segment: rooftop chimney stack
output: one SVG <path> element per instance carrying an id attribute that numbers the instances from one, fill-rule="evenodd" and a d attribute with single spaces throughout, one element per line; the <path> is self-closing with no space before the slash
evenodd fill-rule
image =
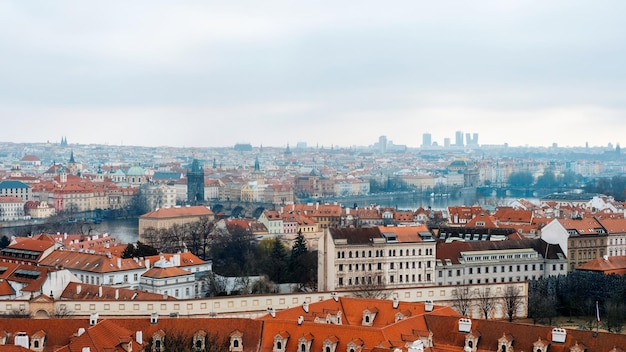
<path id="1" fill-rule="evenodd" d="M 338 296 L 337 292 L 331 292 L 331 296 L 337 303 L 338 301 Z"/>
<path id="2" fill-rule="evenodd" d="M 434 304 L 432 300 L 427 300 L 425 303 L 425 311 L 428 312 L 432 312 L 434 308 Z"/>
<path id="3" fill-rule="evenodd" d="M 275 310 L 271 307 L 268 307 L 267 310 L 270 315 L 274 318 L 275 318 L 276 314 Z"/>
<path id="4" fill-rule="evenodd" d="M 304 311 L 307 313 L 309 313 L 309 303 L 306 301 L 304 301 L 302 306 Z"/>
<path id="5" fill-rule="evenodd" d="M 89 325 L 92 326 L 96 325 L 98 321 L 99 315 L 98 313 L 92 313 L 90 316 Z"/>
<path id="6" fill-rule="evenodd" d="M 555 343 L 564 343 L 566 339 L 567 333 L 565 329 L 563 328 L 553 328 L 552 331 L 552 342 Z"/>
<path id="7" fill-rule="evenodd" d="M 157 312 L 153 312 L 151 315 L 150 319 L 150 323 L 153 325 L 154 325 L 158 323 L 158 314 Z"/>
<path id="8" fill-rule="evenodd" d="M 460 318 L 458 322 L 458 328 L 459 332 L 462 332 L 467 333 L 471 332 L 472 323 L 471 319 L 467 318 Z"/>
<path id="9" fill-rule="evenodd" d="M 298 319 L 298 325 L 302 325 L 303 321 L 304 321 L 304 317 L 303 316 L 299 316 Z"/>
<path id="10" fill-rule="evenodd" d="M 136 339 L 137 344 L 142 345 L 143 343 L 143 335 L 142 331 L 136 331 Z"/>
<path id="11" fill-rule="evenodd" d="M 399 305 L 399 301 L 397 297 L 394 297 L 393 300 L 393 308 L 396 309 L 397 309 Z"/>

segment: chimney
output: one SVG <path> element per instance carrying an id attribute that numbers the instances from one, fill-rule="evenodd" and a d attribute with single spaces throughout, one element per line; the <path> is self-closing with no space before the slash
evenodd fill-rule
<path id="1" fill-rule="evenodd" d="M 115 300 L 118 300 L 119 298 L 119 289 L 116 288 L 115 291 Z"/>
<path id="2" fill-rule="evenodd" d="M 117 259 L 117 265 L 120 270 L 122 266 L 122 259 L 123 258 L 119 257 Z"/>
<path id="3" fill-rule="evenodd" d="M 425 303 L 425 311 L 428 312 L 432 312 L 434 308 L 434 304 L 432 300 L 427 300 Z"/>
<path id="4" fill-rule="evenodd" d="M 136 339 L 137 344 L 142 345 L 143 343 L 143 336 L 142 331 L 136 331 L 136 336 L 135 341 Z"/>
<path id="5" fill-rule="evenodd" d="M 83 327 L 79 328 L 77 332 L 77 336 L 82 336 L 80 335 L 84 334 L 85 330 L 85 328 L 81 328 Z"/>
<path id="6" fill-rule="evenodd" d="M 100 286 L 98 288 L 98 297 L 103 297 L 103 288 L 104 287 Z"/>
<path id="7" fill-rule="evenodd" d="M 149 259 L 145 259 L 145 266 L 146 268 L 150 268 L 150 261 Z"/>
<path id="8" fill-rule="evenodd" d="M 93 313 L 90 315 L 90 319 L 89 322 L 90 326 L 92 326 L 96 325 L 98 321 L 99 315 L 98 313 Z"/>
<path id="9" fill-rule="evenodd" d="M 304 311 L 307 313 L 309 312 L 309 303 L 306 301 L 304 301 L 302 306 Z"/>
<path id="10" fill-rule="evenodd" d="M 82 290 L 82 286 L 79 284 L 77 285 L 76 286 L 76 294 L 80 294 Z"/>
<path id="11" fill-rule="evenodd" d="M 150 319 L 150 323 L 153 325 L 154 325 L 158 323 L 158 314 L 157 312 L 153 312 L 151 315 Z"/>
<path id="12" fill-rule="evenodd" d="M 83 347 L 81 351 L 82 352 L 90 352 L 90 347 Z"/>
<path id="13" fill-rule="evenodd" d="M 299 316 L 298 319 L 298 325 L 302 325 L 302 324 L 304 320 L 303 316 Z"/>
<path id="14" fill-rule="evenodd" d="M 397 309 L 399 305 L 399 301 L 397 297 L 394 297 L 393 300 L 393 308 L 396 309 Z"/>
<path id="15" fill-rule="evenodd" d="M 176 267 L 180 267 L 180 253 L 177 253 L 172 256 L 173 265 Z"/>
<path id="16" fill-rule="evenodd" d="M 337 292 L 331 292 L 331 296 L 337 303 L 338 301 L 338 296 Z"/>
<path id="17" fill-rule="evenodd" d="M 462 332 L 467 333 L 471 332 L 471 328 L 472 324 L 471 319 L 467 318 L 460 318 L 458 322 L 458 328 L 459 332 Z"/>
<path id="18" fill-rule="evenodd" d="M 64 233 L 64 240 L 67 240 L 67 233 Z M 58 234 L 58 233 L 57 232 L 57 234 Z"/>
<path id="19" fill-rule="evenodd" d="M 555 343 L 564 343 L 566 339 L 567 334 L 565 329 L 563 328 L 553 328 L 552 331 L 552 342 Z"/>
<path id="20" fill-rule="evenodd" d="M 276 314 L 275 310 L 271 307 L 268 307 L 267 310 L 272 317 L 275 318 Z"/>

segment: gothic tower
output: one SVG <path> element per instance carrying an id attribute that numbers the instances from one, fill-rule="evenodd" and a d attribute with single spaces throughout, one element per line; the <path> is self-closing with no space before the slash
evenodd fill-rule
<path id="1" fill-rule="evenodd" d="M 204 172 L 198 160 L 194 159 L 191 165 L 191 167 L 187 172 L 187 200 L 190 205 L 196 205 L 204 203 Z"/>

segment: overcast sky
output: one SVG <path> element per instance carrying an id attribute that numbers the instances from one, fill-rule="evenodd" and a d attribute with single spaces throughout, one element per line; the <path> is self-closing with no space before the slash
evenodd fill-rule
<path id="1" fill-rule="evenodd" d="M 2 141 L 29 142 L 59 141 L 65 135 L 70 143 L 105 143 L 118 145 L 229 146 L 239 142 L 268 146 L 294 145 L 301 140 L 311 145 L 370 145 L 383 135 L 397 144 L 419 146 L 426 131 L 440 144 L 458 130 L 480 134 L 479 144 L 584 146 L 615 144 L 626 139 L 626 1 L 501 1 L 366 1 L 234 1 L 83 1 L 32 1 L 10 0 L 0 2 L 0 109 Z"/>

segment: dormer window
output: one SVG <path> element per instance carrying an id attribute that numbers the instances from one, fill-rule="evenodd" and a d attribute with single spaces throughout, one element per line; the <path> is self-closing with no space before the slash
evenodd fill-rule
<path id="1" fill-rule="evenodd" d="M 299 346 L 298 351 L 301 352 L 310 352 L 311 347 L 313 340 L 313 335 L 309 334 L 306 334 L 299 338 L 298 343 Z"/>
<path id="2" fill-rule="evenodd" d="M 359 340 L 358 338 L 351 341 L 347 344 L 347 352 L 359 352 L 363 349 L 362 348 L 364 342 L 360 339 Z"/>
<path id="3" fill-rule="evenodd" d="M 508 335 L 503 333 L 502 337 L 498 339 L 498 351 L 501 352 L 512 352 L 513 350 L 512 346 L 513 340 L 513 339 L 512 335 Z"/>
<path id="4" fill-rule="evenodd" d="M 275 335 L 274 340 L 274 345 L 273 352 L 284 352 L 286 347 L 287 342 L 289 338 L 289 333 L 285 331 L 281 331 L 279 334 Z"/>
<path id="5" fill-rule="evenodd" d="M 334 336 L 329 337 L 323 341 L 323 351 L 326 352 L 336 352 L 336 348 L 338 343 L 338 338 Z"/>
<path id="6" fill-rule="evenodd" d="M 372 326 L 376 316 L 378 312 L 378 308 L 366 308 L 363 312 L 362 326 Z"/>
<path id="7" fill-rule="evenodd" d="M 159 352 L 163 351 L 164 347 L 165 332 L 162 330 L 158 330 L 153 334 L 152 341 L 152 351 L 155 352 Z"/>
<path id="8" fill-rule="evenodd" d="M 466 335 L 465 340 L 465 350 L 468 351 L 476 352 L 477 351 L 477 347 L 478 341 L 480 337 L 480 334 L 471 332 Z"/>
<path id="9" fill-rule="evenodd" d="M 243 343 L 242 339 L 243 337 L 243 333 L 238 330 L 234 330 L 230 335 L 230 342 L 229 351 L 232 352 L 239 352 L 243 351 Z"/>
<path id="10" fill-rule="evenodd" d="M 193 337 L 193 343 L 194 349 L 196 352 L 200 352 L 205 351 L 205 339 L 207 335 L 206 331 L 200 330 L 195 333 Z"/>
<path id="11" fill-rule="evenodd" d="M 533 348 L 532 352 L 546 352 L 548 349 L 548 345 L 549 345 L 548 341 L 547 341 L 540 338 L 535 342 L 533 344 Z"/>

